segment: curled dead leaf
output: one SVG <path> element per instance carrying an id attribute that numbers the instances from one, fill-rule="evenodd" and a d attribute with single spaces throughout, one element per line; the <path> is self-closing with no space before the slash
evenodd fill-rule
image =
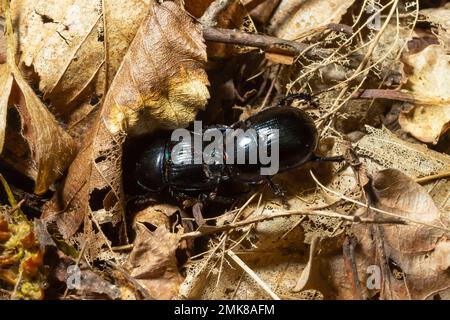
<path id="1" fill-rule="evenodd" d="M 177 207 L 172 205 L 166 204 L 158 204 L 156 205 L 152 205 L 144 209 L 137 212 L 133 220 L 133 225 L 138 224 L 147 224 L 152 226 L 156 228 L 160 226 L 164 226 L 169 230 L 171 225 L 170 221 L 170 217 L 181 209 Z"/>
<path id="2" fill-rule="evenodd" d="M 184 278 L 178 273 L 177 260 L 175 254 L 179 241 L 179 235 L 171 233 L 163 226 L 158 227 L 154 232 L 150 232 L 143 224 L 136 224 L 137 234 L 133 249 L 127 262 L 127 268 L 132 276 L 149 291 L 150 295 L 156 299 L 170 299 L 174 297 L 178 294 L 179 287 Z"/>
<path id="3" fill-rule="evenodd" d="M 10 92 L 2 92 L 6 95 L 10 94 L 9 99 L 9 103 L 15 105 L 22 119 L 22 134 L 27 141 L 31 150 L 31 157 L 35 163 L 37 168 L 37 174 L 35 186 L 35 194 L 44 194 L 53 182 L 63 175 L 73 159 L 76 151 L 76 144 L 68 134 L 63 130 L 54 117 L 42 103 L 28 84 L 17 72 L 10 74 L 14 79 L 13 85 Z"/>
<path id="4" fill-rule="evenodd" d="M 82 260 L 78 263 L 70 257 L 58 251 L 58 259 L 53 272 L 56 280 L 63 283 L 69 283 L 73 285 L 75 290 L 71 291 L 79 299 L 110 299 L 112 300 L 120 298 L 121 294 L 120 290 L 117 285 L 110 282 L 92 269 L 86 262 Z M 79 282 L 73 275 L 75 274 L 79 275 Z M 72 269 L 77 271 L 68 272 Z"/>
<path id="5" fill-rule="evenodd" d="M 2 67 L 1 81 L 4 86 L 0 98 L 1 105 L 0 108 L 0 146 L 3 146 L 4 136 L 4 129 L 6 126 L 6 114 L 8 106 L 16 108 L 21 119 L 21 134 L 27 141 L 31 154 L 29 155 L 37 169 L 37 174 L 35 178 L 35 193 L 40 194 L 45 193 L 53 182 L 62 176 L 73 159 L 76 151 L 76 147 L 75 143 L 69 135 L 64 131 L 55 118 L 41 101 L 22 75 L 15 63 L 14 55 L 15 47 L 12 30 L 12 24 L 8 8 L 6 17 L 7 51 L 7 66 Z"/>

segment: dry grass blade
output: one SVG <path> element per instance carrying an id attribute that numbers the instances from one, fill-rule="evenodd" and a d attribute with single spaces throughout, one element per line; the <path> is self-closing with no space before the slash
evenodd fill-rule
<path id="1" fill-rule="evenodd" d="M 229 250 L 227 252 L 228 256 L 234 260 L 250 277 L 258 283 L 258 284 L 272 299 L 277 300 L 281 300 L 271 288 L 250 268 L 233 252 L 233 251 Z"/>

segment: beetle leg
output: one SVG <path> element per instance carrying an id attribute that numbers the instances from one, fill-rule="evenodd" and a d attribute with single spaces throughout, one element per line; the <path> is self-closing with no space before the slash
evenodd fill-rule
<path id="1" fill-rule="evenodd" d="M 266 178 L 269 185 L 273 191 L 276 196 L 279 197 L 284 207 L 288 210 L 289 206 L 286 196 L 285 190 L 277 184 L 273 182 L 271 178 L 268 177 Z"/>
<path id="2" fill-rule="evenodd" d="M 276 106 L 278 107 L 282 107 L 292 103 L 295 100 L 301 100 L 306 101 L 312 105 L 313 107 L 317 107 L 317 103 L 315 102 L 310 94 L 300 92 L 302 93 L 298 93 L 290 94 L 283 98 L 278 102 Z"/>
<path id="3" fill-rule="evenodd" d="M 218 196 L 216 195 L 215 197 L 211 199 L 211 200 L 217 204 L 219 204 L 229 206 L 233 204 L 238 198 L 233 196 L 232 197 L 224 196 Z"/>
<path id="4" fill-rule="evenodd" d="M 126 205 L 128 210 L 132 210 L 133 211 L 148 207 L 152 204 L 153 204 L 157 201 L 153 198 L 152 197 L 153 193 L 147 193 L 143 195 L 137 195 L 128 200 Z"/>

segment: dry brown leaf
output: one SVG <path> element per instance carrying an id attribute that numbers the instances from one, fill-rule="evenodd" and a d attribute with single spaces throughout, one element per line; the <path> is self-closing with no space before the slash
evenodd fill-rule
<path id="1" fill-rule="evenodd" d="M 421 141 L 436 144 L 441 136 L 450 128 L 450 87 L 448 84 L 450 81 L 450 57 L 444 48 L 438 45 L 430 45 L 423 50 L 415 54 L 410 55 L 405 58 L 404 62 L 412 71 L 408 78 L 407 87 L 423 99 L 427 100 L 427 105 L 416 103 L 414 108 L 410 111 L 406 113 L 401 113 L 399 117 L 399 122 L 402 128 Z"/>
<path id="2" fill-rule="evenodd" d="M 17 70 L 10 75 L 14 80 L 11 92 L 3 91 L 4 96 L 9 94 L 10 103 L 15 105 L 22 119 L 22 134 L 26 139 L 31 150 L 31 156 L 37 167 L 37 175 L 34 190 L 36 194 L 44 194 L 53 182 L 63 175 L 73 159 L 76 151 L 76 147 L 75 143 L 72 139 L 60 126 L 54 117 L 42 103 L 28 84 L 21 76 Z"/>
<path id="3" fill-rule="evenodd" d="M 109 282 L 104 278 L 95 272 L 93 268 L 84 261 L 82 260 L 78 263 L 68 256 L 59 251 L 57 251 L 58 259 L 54 268 L 54 277 L 59 281 L 63 283 L 69 283 L 77 289 L 70 291 L 77 295 L 77 299 L 119 299 L 121 293 L 117 285 Z M 73 268 L 74 266 L 78 266 L 77 275 L 79 275 L 79 283 L 74 275 L 77 274 L 73 271 L 70 273 L 68 268 Z"/>
<path id="4" fill-rule="evenodd" d="M 445 172 L 450 169 L 450 157 L 446 155 L 427 148 L 426 145 L 404 141 L 393 134 L 387 128 L 377 129 L 366 125 L 367 134 L 356 143 L 356 150 L 360 156 L 370 158 L 366 162 L 369 172 L 373 173 L 379 170 L 379 164 L 384 168 L 393 168 L 399 170 L 411 177 L 416 178 L 433 175 L 438 173 Z M 420 162 L 420 166 L 416 165 Z"/>
<path id="5" fill-rule="evenodd" d="M 15 47 L 13 38 L 11 22 L 7 16 L 6 22 L 8 43 L 7 47 L 8 55 L 8 59 L 7 66 L 2 67 L 2 84 L 4 85 L 0 99 L 1 129 L 6 128 L 6 123 L 5 119 L 8 106 L 14 106 L 17 110 L 21 118 L 21 135 L 26 139 L 31 153 L 29 156 L 32 159 L 37 170 L 37 174 L 35 178 L 35 193 L 40 194 L 45 193 L 53 182 L 62 176 L 73 159 L 76 151 L 76 145 L 69 135 L 63 130 L 55 118 L 41 101 L 24 78 L 15 63 L 14 58 Z M 0 130 L 0 146 L 3 146 L 4 136 L 4 130 Z"/>
<path id="6" fill-rule="evenodd" d="M 282 0 L 271 19 L 269 32 L 278 37 L 289 40 L 295 40 L 312 30 L 319 27 L 324 26 L 330 23 L 339 23 L 342 17 L 350 6 L 354 3 L 354 0 L 308 0 L 304 1 Z"/>
<path id="7" fill-rule="evenodd" d="M 109 282 L 94 272 L 86 265 L 80 272 L 80 286 L 77 290 L 77 296 L 83 297 L 85 299 L 103 299 L 108 298 L 113 300 L 121 298 L 121 293 L 119 288 L 115 285 Z"/>
<path id="8" fill-rule="evenodd" d="M 415 220 L 435 225 L 441 225 L 439 209 L 436 206 L 433 200 L 423 187 L 401 172 L 394 169 L 388 169 L 378 172 L 373 179 L 372 188 L 377 201 L 376 207 L 389 212 L 394 212 Z M 385 235 L 391 246 L 404 253 L 431 251 L 438 241 L 443 240 L 444 232 L 423 226 L 411 225 L 405 226 L 401 225 L 385 226 Z"/>
<path id="9" fill-rule="evenodd" d="M 392 274 L 390 282 L 392 297 L 396 299 L 422 299 L 450 287 L 450 278 L 448 271 L 450 264 L 450 244 L 444 231 L 416 224 L 407 225 L 390 225 L 382 226 L 383 232 L 384 247 L 387 258 L 394 262 L 403 272 L 404 279 L 395 278 Z M 398 214 L 416 220 L 435 225 L 442 225 L 440 218 L 440 213 L 430 196 L 424 188 L 399 171 L 392 169 L 386 169 L 375 175 L 373 181 L 372 186 L 377 208 Z M 365 281 L 366 277 L 366 268 L 370 265 L 380 265 L 375 253 L 375 246 L 374 237 L 369 226 L 365 225 L 356 225 L 352 228 L 360 242 L 360 246 L 357 252 L 360 278 Z"/>
<path id="10" fill-rule="evenodd" d="M 127 262 L 127 269 L 134 278 L 149 291 L 150 295 L 156 299 L 170 299 L 178 295 L 179 287 L 184 278 L 178 273 L 177 260 L 175 254 L 179 241 L 179 235 L 171 233 L 163 226 L 158 227 L 154 232 L 150 232 L 143 224 L 136 224 L 137 234 L 133 249 Z"/>
<path id="11" fill-rule="evenodd" d="M 205 11 L 213 1 L 214 0 L 184 0 L 184 5 L 186 10 L 190 13 L 197 18 L 201 17 Z"/>
<path id="12" fill-rule="evenodd" d="M 19 64 L 25 69 L 34 71 L 38 77 L 39 89 L 44 95 L 44 99 L 50 101 L 54 112 L 58 114 L 67 116 L 81 99 L 104 95 L 106 86 L 110 84 L 142 20 L 145 16 L 151 0 L 143 0 L 124 1 L 116 0 L 103 1 L 99 0 L 62 0 L 54 1 L 22 0 L 13 2 L 13 14 L 18 24 L 20 46 L 22 53 Z"/>
<path id="13" fill-rule="evenodd" d="M 64 184 L 59 202 L 55 199 L 53 208 L 49 208 L 48 213 L 65 209 L 66 213 L 58 217 L 59 229 L 64 236 L 68 237 L 76 231 L 86 214 L 93 213 L 94 218 L 103 223 L 108 222 L 115 224 L 122 219 L 124 213 L 122 187 L 122 144 L 126 136 L 149 133 L 158 128 L 170 129 L 187 126 L 195 118 L 197 110 L 204 108 L 209 97 L 207 88 L 208 80 L 203 68 L 206 62 L 206 52 L 199 26 L 193 23 L 191 19 L 179 6 L 172 2 L 165 2 L 161 4 L 153 4 L 150 8 L 149 14 L 144 20 L 126 55 L 106 97 L 100 114 L 88 138 L 70 168 Z"/>
<path id="14" fill-rule="evenodd" d="M 157 205 L 152 205 L 144 209 L 137 212 L 133 220 L 133 225 L 139 223 L 145 224 L 144 223 L 152 225 L 158 227 L 163 225 L 169 229 L 171 224 L 170 221 L 170 217 L 174 214 L 181 210 L 177 207 L 169 204 L 155 204 Z"/>

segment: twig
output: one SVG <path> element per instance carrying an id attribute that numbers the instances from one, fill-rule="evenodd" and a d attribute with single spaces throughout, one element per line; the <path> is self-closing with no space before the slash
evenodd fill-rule
<path id="1" fill-rule="evenodd" d="M 434 105 L 437 103 L 441 103 L 443 104 L 450 103 L 450 99 L 441 99 L 429 98 L 415 94 L 412 92 L 394 90 L 386 89 L 361 89 L 351 98 L 358 99 L 372 99 L 377 98 L 394 100 L 421 104 L 430 105 Z"/>
<path id="2" fill-rule="evenodd" d="M 132 244 L 126 244 L 128 245 L 116 246 L 112 247 L 112 251 L 117 252 L 125 251 L 129 251 L 133 249 L 134 247 L 134 245 Z"/>
<path id="3" fill-rule="evenodd" d="M 388 299 L 392 299 L 391 278 L 390 274 L 390 270 L 388 262 L 388 259 L 385 246 L 385 242 L 384 229 L 379 226 L 371 226 L 371 230 L 372 234 L 375 239 L 376 250 L 379 261 L 378 265 L 381 267 L 382 278 L 380 292 L 380 299 L 384 300 Z M 368 213 L 370 210 L 368 207 Z M 386 296 L 389 294 L 390 297 Z"/>
<path id="4" fill-rule="evenodd" d="M 388 219 L 382 220 L 378 219 L 376 220 L 367 218 L 363 218 L 355 216 L 349 216 L 341 214 L 330 212 L 325 211 L 305 210 L 294 210 L 290 211 L 281 211 L 279 212 L 275 211 L 272 215 L 266 216 L 261 216 L 257 218 L 245 220 L 227 225 L 222 226 L 201 231 L 196 231 L 185 234 L 181 236 L 181 239 L 190 239 L 195 238 L 206 235 L 220 232 L 227 231 L 249 225 L 281 217 L 286 217 L 300 215 L 323 216 L 342 219 L 350 222 L 357 223 L 387 224 L 404 224 L 406 223 L 400 219 L 403 217 L 395 217 L 398 219 Z"/>
<path id="5" fill-rule="evenodd" d="M 444 172 L 432 175 L 419 178 L 415 179 L 415 182 L 420 184 L 422 183 L 426 183 L 434 180 L 446 178 L 450 177 L 450 171 L 445 171 L 447 172 Z"/>
<path id="6" fill-rule="evenodd" d="M 240 286 L 242 282 L 243 278 L 245 274 L 245 272 L 243 272 L 240 277 L 236 286 L 236 288 L 235 288 L 230 300 L 234 300 Z"/>
<path id="7" fill-rule="evenodd" d="M 9 217 L 10 216 L 16 212 L 18 210 L 19 210 L 25 201 L 25 199 L 20 200 L 13 208 L 12 208 L 6 213 Z"/>
<path id="8" fill-rule="evenodd" d="M 219 238 L 219 242 L 217 246 L 216 246 L 211 250 L 209 255 L 206 260 L 202 266 L 199 270 L 197 274 L 200 274 L 203 270 L 208 264 L 210 260 L 211 260 L 218 250 L 227 239 L 228 233 L 223 233 Z M 245 208 L 253 199 L 257 194 L 258 193 L 255 193 L 243 204 L 237 213 L 233 220 L 234 223 L 242 213 Z M 186 234 L 180 237 L 180 241 L 184 239 L 188 239 L 191 237 L 182 237 L 191 234 L 196 234 L 197 236 L 201 236 L 203 235 L 205 231 L 201 230 L 203 231 L 196 231 L 189 233 Z M 213 268 L 212 267 L 208 273 L 208 277 L 213 270 Z M 211 232 L 211 229 L 206 229 L 209 231 L 208 234 L 214 232 Z M 192 237 L 190 238 L 194 238 L 196 237 Z"/>
<path id="9" fill-rule="evenodd" d="M 23 279 L 23 270 L 21 269 L 18 276 L 17 280 L 12 293 L 11 295 L 11 299 L 14 300 L 18 298 L 16 297 L 18 290 L 19 292 L 20 285 Z"/>
<path id="10" fill-rule="evenodd" d="M 412 93 L 402 91 L 385 89 L 363 89 L 358 92 L 354 97 L 356 99 L 368 99 L 379 98 L 400 101 L 415 103 L 416 99 Z"/>
<path id="11" fill-rule="evenodd" d="M 369 207 L 365 204 L 359 201 L 350 198 L 340 193 L 325 187 L 314 175 L 311 170 L 310 173 L 313 179 L 322 189 L 343 199 L 369 209 L 398 219 L 405 224 L 412 223 L 429 227 L 439 229 L 446 232 L 450 232 L 450 229 L 442 226 L 438 226 L 407 217 L 383 210 L 370 206 Z"/>
<path id="12" fill-rule="evenodd" d="M 345 270 L 350 281 L 352 287 L 353 295 L 354 299 L 363 300 L 363 294 L 360 282 L 358 276 L 358 272 L 355 258 L 354 253 L 355 243 L 355 239 L 347 235 L 344 242 L 343 247 L 343 254 L 344 264 Z"/>
<path id="13" fill-rule="evenodd" d="M 75 262 L 74 266 L 77 267 L 78 267 L 84 255 L 84 252 L 87 246 L 88 240 L 89 234 L 88 236 L 85 232 L 84 236 L 84 240 L 78 256 Z M 69 291 L 69 287 L 67 285 L 66 288 L 63 294 L 63 298 L 66 298 Z"/>
<path id="14" fill-rule="evenodd" d="M 203 27 L 203 33 L 204 39 L 208 41 L 233 44 L 254 47 L 262 49 L 268 52 L 289 54 L 294 55 L 298 55 L 305 52 L 309 45 L 304 43 L 286 40 L 261 34 L 250 33 L 229 29 Z M 308 50 L 307 54 L 314 56 Z"/>
<path id="15" fill-rule="evenodd" d="M 229 250 L 227 252 L 228 256 L 240 266 L 251 278 L 257 282 L 260 287 L 275 300 L 281 300 L 264 281 L 250 268 L 233 252 L 233 251 Z"/>

